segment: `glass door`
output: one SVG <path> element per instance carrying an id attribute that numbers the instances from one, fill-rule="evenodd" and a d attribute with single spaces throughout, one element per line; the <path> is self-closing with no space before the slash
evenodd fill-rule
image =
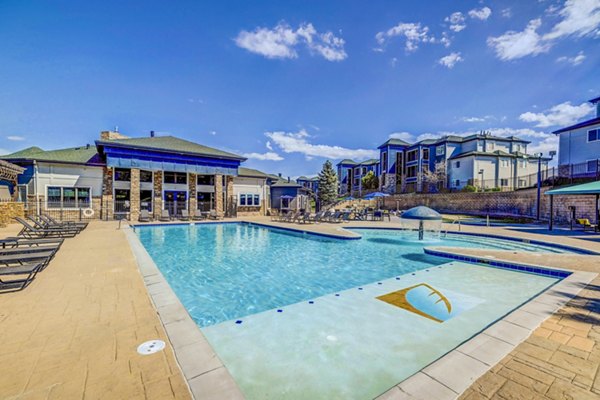
<path id="1" fill-rule="evenodd" d="M 187 191 L 164 191 L 164 209 L 169 211 L 171 216 L 176 216 L 181 214 L 181 210 L 187 209 Z"/>

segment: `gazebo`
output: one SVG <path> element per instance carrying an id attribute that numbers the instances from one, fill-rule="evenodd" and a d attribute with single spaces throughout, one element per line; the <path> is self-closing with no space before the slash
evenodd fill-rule
<path id="1" fill-rule="evenodd" d="M 595 212 L 596 224 L 600 223 L 600 212 L 599 208 L 600 192 L 600 181 L 596 181 L 594 182 L 586 183 L 547 191 L 545 194 L 550 196 L 550 207 L 549 230 L 553 230 L 553 197 L 557 195 L 586 195 L 595 196 Z"/>
<path id="2" fill-rule="evenodd" d="M 16 189 L 17 185 L 17 178 L 19 174 L 24 173 L 25 169 L 17 165 L 8 162 L 0 159 L 0 181 L 5 181 L 10 184 L 14 185 L 14 189 L 12 197 L 13 197 L 13 201 L 17 199 L 18 193 Z"/>

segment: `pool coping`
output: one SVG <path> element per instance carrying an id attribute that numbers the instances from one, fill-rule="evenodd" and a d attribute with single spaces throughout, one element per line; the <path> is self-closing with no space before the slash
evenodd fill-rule
<path id="1" fill-rule="evenodd" d="M 440 400 L 455 399 L 482 375 L 494 366 L 532 333 L 544 321 L 561 308 L 596 277 L 596 273 L 542 267 L 551 270 L 557 270 L 571 274 L 515 309 L 460 345 L 377 397 L 378 400 L 435 398 Z M 169 339 L 176 359 L 194 399 L 245 399 L 239 387 L 212 347 L 176 295 L 132 229 L 127 226 L 124 230 L 150 297 Z M 280 229 L 266 224 L 256 224 L 271 228 Z M 504 264 L 521 264 L 507 261 Z M 188 223 L 169 225 L 190 225 Z M 162 227 L 167 224 L 155 224 Z"/>

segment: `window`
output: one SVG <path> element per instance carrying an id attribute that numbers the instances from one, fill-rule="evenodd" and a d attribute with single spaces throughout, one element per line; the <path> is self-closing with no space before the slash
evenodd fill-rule
<path id="1" fill-rule="evenodd" d="M 600 140 L 599 129 L 593 129 L 588 131 L 588 142 L 596 141 Z"/>
<path id="2" fill-rule="evenodd" d="M 91 188 L 64 187 L 50 186 L 47 189 L 47 208 L 88 208 L 91 204 Z"/>
<path id="3" fill-rule="evenodd" d="M 382 166 L 382 170 L 383 172 L 387 172 L 387 166 L 388 154 L 387 152 L 383 152 L 382 155 L 382 160 L 381 164 Z"/>
<path id="4" fill-rule="evenodd" d="M 198 210 L 203 211 L 209 211 L 214 208 L 214 193 L 210 192 L 197 192 L 197 206 Z"/>
<path id="5" fill-rule="evenodd" d="M 409 162 L 417 160 L 417 156 L 418 152 L 417 150 L 412 150 L 407 153 L 407 162 Z"/>
<path id="6" fill-rule="evenodd" d="M 500 180 L 500 182 L 501 186 L 506 187 L 504 186 L 508 186 L 508 179 L 504 179 L 504 178 Z"/>
<path id="7" fill-rule="evenodd" d="M 445 146 L 441 145 L 443 146 L 437 146 L 436 149 L 436 155 L 439 156 L 444 155 L 445 153 Z"/>
<path id="8" fill-rule="evenodd" d="M 424 160 L 428 160 L 429 158 L 429 149 L 423 149 L 422 152 L 423 156 L 422 156 Z"/>
<path id="9" fill-rule="evenodd" d="M 501 167 L 508 167 L 509 165 L 509 161 L 506 159 L 502 159 L 501 162 Z"/>
<path id="10" fill-rule="evenodd" d="M 598 160 L 591 160 L 587 161 L 587 172 L 597 172 L 598 168 Z"/>
<path id="11" fill-rule="evenodd" d="M 17 201 L 27 204 L 27 186 L 25 185 L 18 185 L 17 188 L 17 196 L 18 194 Z"/>
<path id="12" fill-rule="evenodd" d="M 171 184 L 187 184 L 187 173 L 173 172 L 169 172 L 165 171 L 164 174 L 164 183 Z"/>
<path id="13" fill-rule="evenodd" d="M 455 164 L 455 168 L 460 168 L 460 161 L 456 161 Z"/>
<path id="14" fill-rule="evenodd" d="M 260 195 L 258 194 L 240 194 L 239 197 L 239 205 L 242 206 L 260 206 Z M 283 200 L 285 199 L 280 199 Z"/>
<path id="15" fill-rule="evenodd" d="M 519 179 L 519 187 L 524 187 L 526 186 L 526 182 L 525 179 Z"/>
<path id="16" fill-rule="evenodd" d="M 460 185 L 460 180 L 457 179 L 455 182 L 455 187 L 459 187 Z"/>
<path id="17" fill-rule="evenodd" d="M 519 167 L 522 168 L 527 168 L 527 160 L 520 160 L 519 163 Z"/>
<path id="18" fill-rule="evenodd" d="M 367 172 L 367 169 L 368 168 L 364 167 L 362 169 L 362 173 L 364 176 Z"/>
<path id="19" fill-rule="evenodd" d="M 148 183 L 152 183 L 153 181 L 153 172 L 151 171 L 140 170 L 140 182 Z"/>
<path id="20" fill-rule="evenodd" d="M 493 151 L 495 147 L 495 143 L 493 142 L 487 142 L 487 151 Z"/>
<path id="21" fill-rule="evenodd" d="M 214 186 L 214 175 L 198 175 L 197 178 L 197 185 L 205 185 Z"/>
<path id="22" fill-rule="evenodd" d="M 411 166 L 407 168 L 407 177 L 409 178 L 418 176 L 417 175 L 417 166 Z"/>
<path id="23" fill-rule="evenodd" d="M 131 179 L 131 171 L 128 169 L 119 168 L 115 168 L 114 171 L 114 180 L 116 181 L 120 181 L 129 182 Z"/>

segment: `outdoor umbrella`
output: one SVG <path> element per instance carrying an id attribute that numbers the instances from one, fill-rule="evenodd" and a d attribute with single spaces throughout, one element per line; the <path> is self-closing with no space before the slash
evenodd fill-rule
<path id="1" fill-rule="evenodd" d="M 379 198 L 382 197 L 387 197 L 390 195 L 382 192 L 372 192 L 374 193 L 370 193 L 364 197 L 364 198 L 368 200 L 377 199 L 377 208 L 379 208 Z"/>

